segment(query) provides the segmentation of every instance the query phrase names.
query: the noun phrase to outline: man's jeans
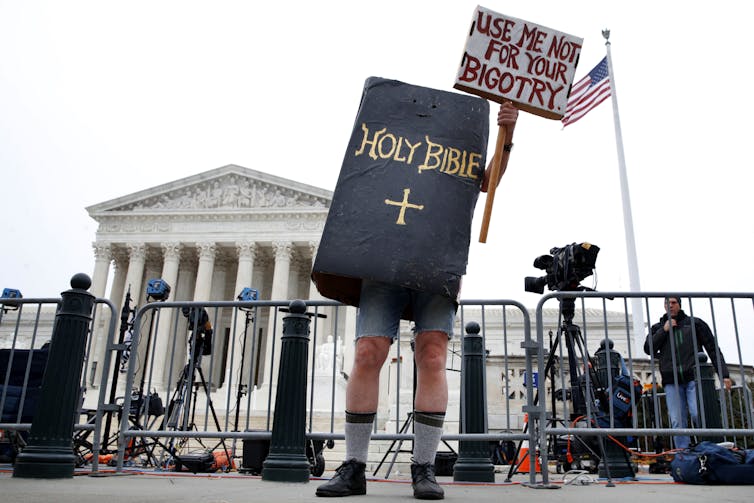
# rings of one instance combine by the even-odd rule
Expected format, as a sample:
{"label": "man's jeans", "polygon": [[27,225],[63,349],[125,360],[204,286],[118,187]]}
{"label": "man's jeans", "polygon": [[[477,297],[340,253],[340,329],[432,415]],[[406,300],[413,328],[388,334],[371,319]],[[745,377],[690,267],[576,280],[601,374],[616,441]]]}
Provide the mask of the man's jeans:
{"label": "man's jeans", "polygon": [[[690,414],[693,427],[698,426],[699,422],[696,389],[696,381],[680,384],[670,384],[664,385],[664,390],[666,394],[666,402],[671,425],[672,429],[683,429],[687,428],[687,418]],[[674,436],[674,442],[675,448],[682,449],[687,448],[690,443],[690,436]]]}

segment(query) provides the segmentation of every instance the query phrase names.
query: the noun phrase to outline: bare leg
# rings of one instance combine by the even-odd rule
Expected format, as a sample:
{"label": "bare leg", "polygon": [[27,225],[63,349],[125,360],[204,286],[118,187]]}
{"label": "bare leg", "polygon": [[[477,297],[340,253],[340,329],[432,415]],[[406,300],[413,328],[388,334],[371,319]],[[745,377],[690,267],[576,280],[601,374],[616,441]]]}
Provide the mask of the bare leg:
{"label": "bare leg", "polygon": [[[380,371],[387,357],[391,344],[390,337],[362,337],[357,340],[353,367],[348,379],[346,393],[346,410],[355,413],[372,413],[377,410],[379,395],[379,379]],[[447,401],[447,389],[446,391],[446,403]]]}
{"label": "bare leg", "polygon": [[446,333],[438,331],[428,331],[417,334],[415,348],[415,358],[417,370],[417,385],[415,403],[415,410],[429,412],[443,412],[447,409],[448,397],[448,389],[446,371],[448,337]]}

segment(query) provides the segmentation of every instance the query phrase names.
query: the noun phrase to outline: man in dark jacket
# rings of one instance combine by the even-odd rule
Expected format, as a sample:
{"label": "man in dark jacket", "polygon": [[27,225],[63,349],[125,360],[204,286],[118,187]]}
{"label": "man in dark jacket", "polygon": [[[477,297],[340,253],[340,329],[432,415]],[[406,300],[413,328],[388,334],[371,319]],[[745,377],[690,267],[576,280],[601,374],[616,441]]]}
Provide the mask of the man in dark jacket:
{"label": "man in dark jacket", "polygon": [[[691,416],[693,426],[698,427],[700,423],[697,402],[697,386],[696,375],[697,353],[703,350],[707,353],[716,372],[721,375],[726,389],[730,390],[732,384],[724,357],[717,347],[715,339],[708,325],[702,319],[687,316],[681,308],[681,298],[674,296],[670,296],[665,299],[666,314],[661,317],[660,321],[652,326],[644,345],[644,351],[659,360],[663,388],[665,392],[668,411],[672,429],[687,428],[687,415]],[[687,436],[676,436],[674,439],[675,447],[681,449],[688,447],[691,439]],[[692,340],[695,335],[696,343]]]}

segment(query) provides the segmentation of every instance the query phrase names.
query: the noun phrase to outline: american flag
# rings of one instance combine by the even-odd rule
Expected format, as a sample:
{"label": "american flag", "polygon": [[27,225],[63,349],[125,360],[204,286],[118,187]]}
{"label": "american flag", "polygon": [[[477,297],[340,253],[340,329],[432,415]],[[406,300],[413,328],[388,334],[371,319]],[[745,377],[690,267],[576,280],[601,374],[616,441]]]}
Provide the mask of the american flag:
{"label": "american flag", "polygon": [[607,58],[605,57],[584,77],[573,85],[567,102],[565,115],[561,120],[564,127],[576,122],[583,117],[591,110],[601,103],[611,95],[610,79],[608,69]]}

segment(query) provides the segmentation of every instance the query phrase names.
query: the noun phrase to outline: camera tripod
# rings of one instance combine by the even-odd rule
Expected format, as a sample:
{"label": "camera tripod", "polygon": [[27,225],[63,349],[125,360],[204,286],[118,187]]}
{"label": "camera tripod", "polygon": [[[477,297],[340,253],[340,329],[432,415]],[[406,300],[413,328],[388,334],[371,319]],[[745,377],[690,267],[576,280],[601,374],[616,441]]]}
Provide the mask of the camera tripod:
{"label": "camera tripod", "polygon": [[[550,425],[565,424],[565,418],[558,418],[555,414],[558,395],[555,391],[555,364],[558,346],[564,340],[567,354],[570,388],[561,399],[565,402],[569,397],[574,407],[570,414],[570,421],[585,420],[591,422],[596,411],[596,402],[607,403],[603,388],[587,349],[580,327],[573,323],[575,308],[575,297],[565,296],[560,298],[560,315],[562,321],[556,338],[551,339],[549,353],[544,372],[546,377],[550,380],[553,417],[547,420]],[[610,465],[607,461],[605,438],[597,437],[599,455],[594,447],[576,435],[571,438],[591,456],[600,460],[605,468],[607,479],[611,478]],[[518,460],[523,441],[519,441],[508,475],[509,481],[525,460]],[[548,452],[553,458],[558,459],[558,439],[551,435],[547,446]],[[577,362],[583,361],[588,375],[581,373]],[[563,464],[569,471],[571,462],[567,457]],[[534,405],[538,404],[539,396],[538,388],[534,398]],[[525,433],[529,427],[528,421],[523,428]],[[587,402],[593,405],[587,409]]]}
{"label": "camera tripod", "polygon": [[[179,431],[189,431],[196,430],[196,405],[199,389],[203,389],[207,402],[208,409],[211,413],[217,431],[222,431],[221,426],[212,401],[210,391],[201,366],[202,348],[196,336],[200,330],[196,327],[192,332],[189,342],[189,359],[181,372],[175,389],[168,402],[169,406],[164,419],[165,429]],[[188,437],[178,439],[171,437],[167,444],[165,449],[170,456],[180,462],[180,451],[188,441]],[[223,437],[212,450],[221,444],[230,464],[231,455]],[[198,439],[199,444],[206,449],[202,440]]]}

